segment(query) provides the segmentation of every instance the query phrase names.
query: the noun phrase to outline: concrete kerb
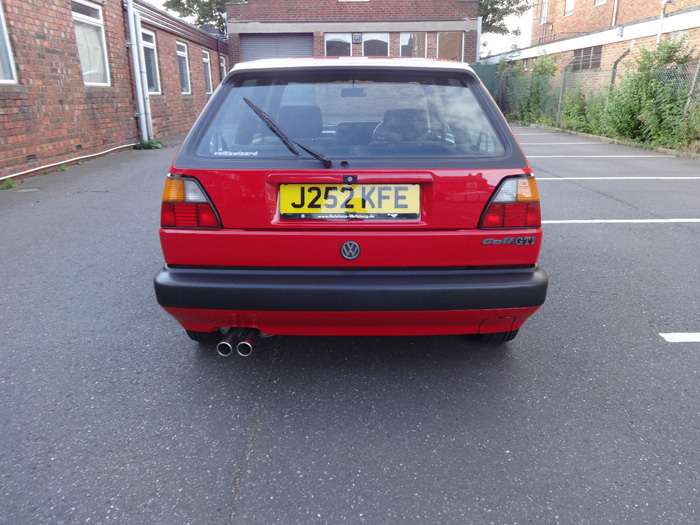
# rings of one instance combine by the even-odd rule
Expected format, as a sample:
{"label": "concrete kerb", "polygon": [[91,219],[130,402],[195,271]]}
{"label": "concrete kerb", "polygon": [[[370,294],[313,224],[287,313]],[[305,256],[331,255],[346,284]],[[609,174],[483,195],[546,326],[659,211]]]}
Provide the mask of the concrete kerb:
{"label": "concrete kerb", "polygon": [[641,143],[590,134],[554,127],[535,124],[530,124],[529,127],[563,133],[601,141],[613,144],[627,146],[647,150],[654,151],[665,154],[678,157],[682,157],[700,161],[700,154],[693,153],[674,150],[666,148],[652,147]]}

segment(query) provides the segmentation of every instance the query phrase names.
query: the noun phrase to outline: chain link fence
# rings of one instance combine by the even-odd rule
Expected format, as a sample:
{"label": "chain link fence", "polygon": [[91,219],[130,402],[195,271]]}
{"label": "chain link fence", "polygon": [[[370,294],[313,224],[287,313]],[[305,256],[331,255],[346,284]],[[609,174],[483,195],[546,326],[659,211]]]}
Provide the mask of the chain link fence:
{"label": "chain link fence", "polygon": [[[527,122],[538,122],[555,126],[559,126],[566,103],[576,93],[581,93],[587,98],[602,98],[603,103],[607,103],[607,97],[613,87],[619,85],[624,75],[614,70],[604,70],[566,71],[555,77],[542,77],[536,78],[506,70],[505,74],[498,75],[496,79],[495,98],[502,111],[512,119]],[[662,86],[672,88],[683,101],[687,109],[694,104],[700,104],[700,62],[658,68],[654,74],[655,78]]]}

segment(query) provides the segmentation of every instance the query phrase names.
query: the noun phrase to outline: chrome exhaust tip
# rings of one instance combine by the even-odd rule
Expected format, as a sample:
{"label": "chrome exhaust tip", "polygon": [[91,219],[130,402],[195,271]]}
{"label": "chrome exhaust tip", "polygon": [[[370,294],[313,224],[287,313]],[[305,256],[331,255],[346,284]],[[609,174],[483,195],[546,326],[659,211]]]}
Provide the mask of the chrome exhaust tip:
{"label": "chrome exhaust tip", "polygon": [[242,330],[238,328],[231,328],[219,343],[217,344],[216,349],[218,354],[223,357],[227,357],[232,355],[235,346],[237,345],[241,338]]}
{"label": "chrome exhaust tip", "polygon": [[242,336],[236,346],[236,350],[239,355],[243,357],[246,357],[251,355],[253,351],[253,346],[259,334],[259,331],[255,329],[247,329]]}

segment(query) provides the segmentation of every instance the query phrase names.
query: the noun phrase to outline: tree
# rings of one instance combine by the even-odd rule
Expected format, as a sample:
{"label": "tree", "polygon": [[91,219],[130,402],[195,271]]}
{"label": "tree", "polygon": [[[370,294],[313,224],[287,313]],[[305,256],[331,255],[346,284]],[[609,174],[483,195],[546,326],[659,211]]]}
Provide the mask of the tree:
{"label": "tree", "polygon": [[176,12],[182,17],[195,16],[195,25],[199,26],[209,23],[221,31],[225,33],[225,25],[222,14],[226,12],[226,3],[242,3],[243,0],[166,0],[162,5],[167,9]]}
{"label": "tree", "polygon": [[510,31],[504,22],[505,17],[512,15],[523,15],[532,5],[531,0],[480,0],[478,15],[482,17],[482,33],[509,34],[519,35],[519,31]]}

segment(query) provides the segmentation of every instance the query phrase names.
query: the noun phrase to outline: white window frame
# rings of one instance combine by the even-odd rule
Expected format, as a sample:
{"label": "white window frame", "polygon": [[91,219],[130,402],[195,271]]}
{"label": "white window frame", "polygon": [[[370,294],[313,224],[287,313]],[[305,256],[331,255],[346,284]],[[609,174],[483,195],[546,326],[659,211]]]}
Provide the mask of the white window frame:
{"label": "white window frame", "polygon": [[[156,35],[153,31],[142,28],[142,44],[144,48],[144,58],[145,56],[145,50],[150,48],[153,52],[155,68],[154,66],[155,81],[157,85],[157,90],[153,91],[149,88],[149,94],[159,95],[162,94],[162,88],[160,80],[158,60],[157,46],[156,41]],[[153,37],[153,42],[147,42],[144,38],[143,40],[143,35],[147,35]]]}
{"label": "white window frame", "polygon": [[[179,73],[183,73],[180,69],[180,62],[179,58],[182,57],[185,59],[185,70],[187,81],[187,91],[182,90],[182,77],[180,74],[181,95],[189,95],[192,93],[191,78],[189,67],[188,51],[188,47],[187,43],[176,40],[176,52],[178,59],[178,67]],[[179,48],[183,45],[184,51]]]}
{"label": "white window frame", "polygon": [[388,57],[391,56],[390,49],[390,33],[362,33],[362,56],[371,56],[365,54],[365,45],[366,41],[374,39],[379,40],[378,36],[386,37],[387,53],[386,55],[370,55],[373,56],[384,56]]}
{"label": "white window frame", "polygon": [[411,32],[401,32],[400,35],[399,46],[400,44],[399,53],[400,56],[405,56],[401,54],[404,44],[404,36],[407,36],[408,39],[410,39],[410,35],[419,34],[423,34],[425,39],[424,54],[422,57],[415,57],[418,58],[423,58],[427,57],[427,32],[421,31],[415,31]]}
{"label": "white window frame", "polygon": [[594,3],[594,7],[598,6],[603,5],[606,3],[606,0],[595,0]]}
{"label": "white window frame", "polygon": [[223,81],[227,73],[226,61],[226,57],[223,55],[219,55],[219,65],[220,81]]}
{"label": "white window frame", "polygon": [[573,14],[574,12],[575,4],[575,0],[565,0],[565,6],[564,17],[569,16]]}
{"label": "white window frame", "polygon": [[[102,6],[85,0],[73,0],[71,1],[85,6],[91,9],[97,10],[99,14],[99,19],[87,16],[71,11],[73,20],[100,28],[101,44],[102,58],[104,62],[106,82],[91,82],[83,80],[86,86],[110,86],[111,83],[108,58],[103,15]],[[81,61],[81,72],[83,65]]]}
{"label": "white window frame", "polygon": [[443,33],[447,33],[451,34],[456,33],[461,33],[460,57],[459,62],[464,62],[464,32],[452,31],[441,31],[437,33],[437,39],[436,58],[439,58],[440,46],[440,35]]}
{"label": "white window frame", "polygon": [[3,37],[0,41],[0,44],[4,44],[4,49],[0,50],[0,52],[6,53],[9,64],[9,70],[10,78],[0,78],[0,84],[15,84],[18,82],[13,55],[3,11],[2,2],[0,1],[0,28]]}
{"label": "white window frame", "polygon": [[549,2],[549,0],[542,0],[542,5],[541,9],[542,9],[539,22],[540,25],[546,24],[548,20]]}
{"label": "white window frame", "polygon": [[[350,55],[348,56],[353,56],[353,50],[352,33],[324,33],[324,52],[325,56],[329,56],[327,50],[327,45],[330,37],[334,37],[339,40],[342,37],[347,37],[347,42],[350,46]],[[332,56],[338,56],[336,55],[329,55]]]}
{"label": "white window frame", "polygon": [[205,93],[209,94],[213,93],[213,86],[211,70],[211,63],[210,54],[208,50],[202,49],[203,61],[204,70],[205,88]]}

